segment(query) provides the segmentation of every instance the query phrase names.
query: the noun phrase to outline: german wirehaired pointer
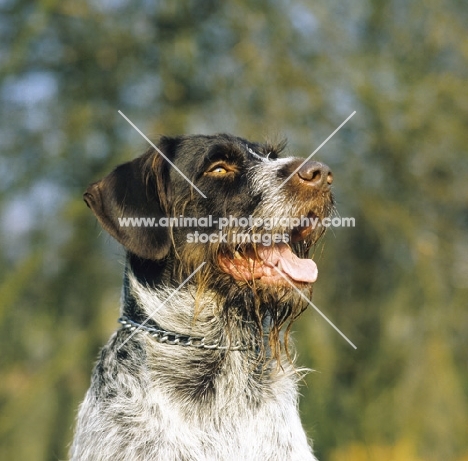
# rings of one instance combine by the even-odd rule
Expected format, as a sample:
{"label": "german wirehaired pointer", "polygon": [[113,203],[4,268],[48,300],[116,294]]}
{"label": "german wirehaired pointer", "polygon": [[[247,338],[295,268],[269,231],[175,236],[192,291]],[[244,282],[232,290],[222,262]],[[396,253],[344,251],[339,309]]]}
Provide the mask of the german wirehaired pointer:
{"label": "german wirehaired pointer", "polygon": [[285,146],[254,143],[231,135],[222,134],[210,136],[163,137],[157,146],[166,158],[152,148],[139,158],[119,166],[105,178],[89,186],[83,198],[106,231],[126,248],[126,257],[120,322],[122,326],[103,349],[93,372],[91,386],[80,409],[70,458],[75,461],[218,461],[267,461],[316,460],[299,418],[297,386],[303,372],[294,367],[294,354],[288,341],[291,324],[307,306],[300,293],[310,298],[317,271],[314,261],[308,257],[309,251],[323,232],[323,228],[310,223],[328,216],[333,208],[331,171],[324,164],[309,161],[300,167],[302,158],[277,158]]}

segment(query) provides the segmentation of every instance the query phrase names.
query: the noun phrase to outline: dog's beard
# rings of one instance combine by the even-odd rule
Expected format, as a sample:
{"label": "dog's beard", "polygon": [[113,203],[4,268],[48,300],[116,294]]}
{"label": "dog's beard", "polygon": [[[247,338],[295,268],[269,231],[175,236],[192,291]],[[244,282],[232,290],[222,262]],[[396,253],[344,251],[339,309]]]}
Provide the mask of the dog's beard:
{"label": "dog's beard", "polygon": [[[303,226],[293,228],[282,226],[240,228],[230,227],[222,229],[228,242],[196,243],[187,243],[187,233],[179,229],[173,229],[172,237],[176,256],[167,260],[173,261],[171,280],[175,283],[180,283],[188,277],[198,268],[205,263],[191,281],[198,294],[195,302],[196,310],[203,309],[204,303],[203,298],[208,293],[215,297],[219,315],[224,317],[226,325],[235,325],[250,329],[253,337],[260,346],[260,355],[274,358],[280,363],[283,351],[290,358],[288,345],[289,333],[292,324],[308,306],[307,300],[312,298],[313,284],[317,277],[317,266],[309,256],[310,249],[323,235],[325,227]],[[302,203],[289,207],[286,217],[290,218],[302,216],[319,220],[329,215],[333,208],[332,196],[318,196],[306,204]],[[266,242],[263,238],[267,235],[289,235],[289,242]],[[258,236],[261,240],[238,243],[238,235]],[[265,210],[258,208],[258,204],[246,216],[265,216]],[[198,228],[198,233],[213,234],[219,233],[219,229]],[[182,208],[185,213],[196,215],[195,210],[188,210],[185,203]],[[238,319],[242,319],[239,325]]]}
{"label": "dog's beard", "polygon": [[226,317],[245,318],[244,324],[250,329],[252,338],[258,346],[258,359],[271,358],[280,364],[283,353],[291,360],[290,348],[288,343],[292,323],[306,310],[308,304],[305,298],[312,298],[313,284],[306,284],[300,292],[296,289],[284,284],[275,285],[262,283],[254,279],[246,282],[237,281],[233,284],[232,279],[226,286],[227,292],[224,296],[220,296],[218,300]]}
{"label": "dog's beard", "polygon": [[[257,357],[260,362],[269,357],[279,363],[284,352],[290,359],[289,334],[292,324],[308,306],[307,299],[312,297],[313,284],[300,281],[286,282],[281,275],[272,283],[266,283],[260,278],[253,277],[242,279],[237,279],[221,268],[219,255],[224,249],[219,244],[208,245],[199,244],[181,246],[176,258],[171,277],[172,281],[183,281],[203,263],[205,263],[189,283],[196,288],[195,303],[195,314],[199,313],[207,303],[206,297],[208,292],[211,302],[214,298],[217,309],[217,315],[221,317],[227,328],[244,328],[251,342],[257,345]],[[307,259],[300,261],[312,261]],[[229,330],[225,333],[229,336]]]}

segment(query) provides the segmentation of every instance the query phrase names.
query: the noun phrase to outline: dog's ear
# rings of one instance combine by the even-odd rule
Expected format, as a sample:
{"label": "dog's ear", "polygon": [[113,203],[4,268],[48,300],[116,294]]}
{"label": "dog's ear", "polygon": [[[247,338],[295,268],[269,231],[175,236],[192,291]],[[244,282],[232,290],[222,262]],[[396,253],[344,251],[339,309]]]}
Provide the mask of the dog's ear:
{"label": "dog's ear", "polygon": [[171,241],[168,228],[145,225],[140,219],[140,225],[134,220],[132,222],[125,218],[154,218],[155,223],[162,217],[168,215],[170,196],[168,164],[161,155],[151,148],[142,156],[132,161],[119,166],[107,176],[101,180],[90,185],[84,194],[83,198],[87,205],[93,211],[103,228],[129,251],[142,258],[156,260],[164,258],[170,249]]}

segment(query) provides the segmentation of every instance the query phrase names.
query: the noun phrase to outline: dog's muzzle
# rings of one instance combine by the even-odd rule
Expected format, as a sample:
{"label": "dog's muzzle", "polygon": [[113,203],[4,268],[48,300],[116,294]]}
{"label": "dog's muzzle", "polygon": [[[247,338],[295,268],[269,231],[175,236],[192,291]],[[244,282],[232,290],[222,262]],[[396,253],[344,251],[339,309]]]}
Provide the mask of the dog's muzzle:
{"label": "dog's muzzle", "polygon": [[[323,232],[323,228],[317,232],[315,226],[330,213],[332,202],[330,189],[333,181],[333,176],[328,166],[311,160],[304,163],[299,158],[285,162],[279,161],[266,164],[259,173],[253,173],[256,182],[263,185],[267,191],[261,199],[273,204],[267,207],[262,203],[263,210],[270,210],[274,208],[274,202],[278,202],[280,207],[286,203],[291,204],[288,218],[304,216],[313,221],[314,225],[297,226],[288,230],[290,239],[269,245],[258,243],[237,248],[234,253],[220,253],[218,257],[220,268],[237,280],[242,281],[258,280],[265,284],[273,285],[310,284],[316,282],[318,271],[316,263],[308,257],[309,249]],[[289,177],[288,181],[282,182]]]}

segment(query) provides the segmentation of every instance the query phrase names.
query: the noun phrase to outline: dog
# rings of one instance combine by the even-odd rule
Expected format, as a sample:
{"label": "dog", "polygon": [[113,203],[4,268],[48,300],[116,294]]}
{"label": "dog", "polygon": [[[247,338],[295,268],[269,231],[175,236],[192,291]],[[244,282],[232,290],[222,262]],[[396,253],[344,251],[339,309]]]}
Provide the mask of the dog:
{"label": "dog", "polygon": [[291,157],[279,158],[286,144],[255,143],[228,134],[161,137],[157,149],[153,148],[134,160],[119,166],[103,179],[90,185],[83,197],[104,229],[126,248],[126,258],[122,293],[120,327],[102,350],[92,376],[91,385],[80,408],[70,458],[74,461],[148,461],[317,460],[300,421],[298,409],[298,383],[306,371],[295,367],[290,336],[291,323],[306,309],[317,274],[316,263],[308,257],[309,251],[324,232],[324,228],[310,223],[329,216],[334,207],[331,186],[334,177],[325,164]]}

